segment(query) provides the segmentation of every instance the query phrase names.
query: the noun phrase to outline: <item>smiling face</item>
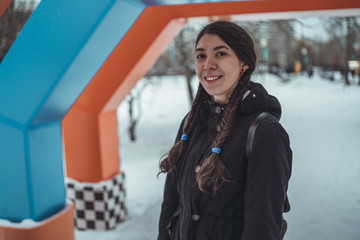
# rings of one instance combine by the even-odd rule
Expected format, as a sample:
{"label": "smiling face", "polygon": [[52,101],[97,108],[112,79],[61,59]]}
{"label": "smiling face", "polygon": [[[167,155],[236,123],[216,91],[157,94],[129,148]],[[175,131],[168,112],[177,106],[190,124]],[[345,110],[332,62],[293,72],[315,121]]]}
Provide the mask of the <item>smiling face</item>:
{"label": "smiling face", "polygon": [[226,104],[240,79],[242,69],[245,71],[248,67],[243,62],[239,60],[234,51],[218,36],[214,34],[204,34],[198,42],[195,51],[195,68],[196,74],[200,82],[208,94],[214,97],[215,102]]}

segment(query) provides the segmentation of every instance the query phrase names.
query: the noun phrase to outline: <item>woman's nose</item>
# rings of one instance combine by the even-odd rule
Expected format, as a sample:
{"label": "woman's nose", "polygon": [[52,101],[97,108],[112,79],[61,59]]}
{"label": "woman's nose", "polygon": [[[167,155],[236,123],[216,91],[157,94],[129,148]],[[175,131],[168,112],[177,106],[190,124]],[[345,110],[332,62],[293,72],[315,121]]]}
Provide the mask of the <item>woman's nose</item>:
{"label": "woman's nose", "polygon": [[204,67],[205,70],[216,69],[217,65],[216,64],[213,60],[212,58],[207,58],[205,62],[203,67]]}

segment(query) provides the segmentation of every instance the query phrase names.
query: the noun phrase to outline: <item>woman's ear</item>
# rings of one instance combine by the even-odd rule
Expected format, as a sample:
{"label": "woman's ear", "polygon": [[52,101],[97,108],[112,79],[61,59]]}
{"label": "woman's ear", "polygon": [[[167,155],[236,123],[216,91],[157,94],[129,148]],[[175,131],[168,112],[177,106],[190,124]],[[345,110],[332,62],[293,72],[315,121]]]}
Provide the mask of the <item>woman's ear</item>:
{"label": "woman's ear", "polygon": [[242,68],[245,72],[249,67],[249,65],[248,67],[245,63],[244,65],[243,63]]}
{"label": "woman's ear", "polygon": [[240,79],[242,77],[244,73],[249,67],[247,65],[243,64],[240,71]]}

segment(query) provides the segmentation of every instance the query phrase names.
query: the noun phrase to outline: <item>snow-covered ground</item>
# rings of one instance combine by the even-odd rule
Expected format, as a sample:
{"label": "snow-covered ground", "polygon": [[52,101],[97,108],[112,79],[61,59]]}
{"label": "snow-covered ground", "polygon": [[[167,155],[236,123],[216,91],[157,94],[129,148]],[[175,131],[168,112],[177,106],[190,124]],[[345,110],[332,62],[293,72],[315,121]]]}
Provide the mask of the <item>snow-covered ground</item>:
{"label": "snow-covered ground", "polygon": [[[273,75],[254,75],[253,80],[262,83],[268,91],[279,99],[283,108],[283,114],[281,122],[289,134],[294,155],[293,162],[293,170],[288,193],[292,209],[285,216],[289,226],[285,239],[290,240],[360,240],[360,234],[360,86],[356,85],[345,87],[341,81],[330,82],[315,76],[312,80],[305,77],[292,77],[290,81],[285,83]],[[164,77],[152,79],[145,87],[141,96],[141,117],[136,129],[137,140],[133,143],[129,139],[128,129],[129,124],[127,100],[122,103],[118,112],[121,164],[121,168],[126,174],[127,194],[128,192],[127,205],[129,212],[129,219],[120,225],[114,230],[102,232],[86,231],[75,231],[76,240],[145,240],[156,239],[158,221],[165,177],[162,173],[157,179],[159,159],[172,145],[181,119],[190,108],[184,77]],[[141,80],[135,88],[140,89],[146,81]],[[198,84],[194,78],[194,86]]]}

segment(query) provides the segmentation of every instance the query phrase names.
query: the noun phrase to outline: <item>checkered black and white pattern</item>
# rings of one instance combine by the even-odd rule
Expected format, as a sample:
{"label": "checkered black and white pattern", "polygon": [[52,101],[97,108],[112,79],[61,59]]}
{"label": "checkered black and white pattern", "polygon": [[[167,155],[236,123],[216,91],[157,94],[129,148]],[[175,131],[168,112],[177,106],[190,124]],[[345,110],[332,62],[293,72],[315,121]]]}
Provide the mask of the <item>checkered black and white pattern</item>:
{"label": "checkered black and white pattern", "polygon": [[75,225],[77,229],[82,230],[92,229],[95,230],[107,230],[115,228],[117,224],[125,220],[127,213],[125,202],[126,197],[125,184],[124,185],[125,180],[124,173],[120,173],[112,179],[98,183],[82,183],[69,178],[66,179],[66,186],[67,198],[74,202],[75,218]]}

